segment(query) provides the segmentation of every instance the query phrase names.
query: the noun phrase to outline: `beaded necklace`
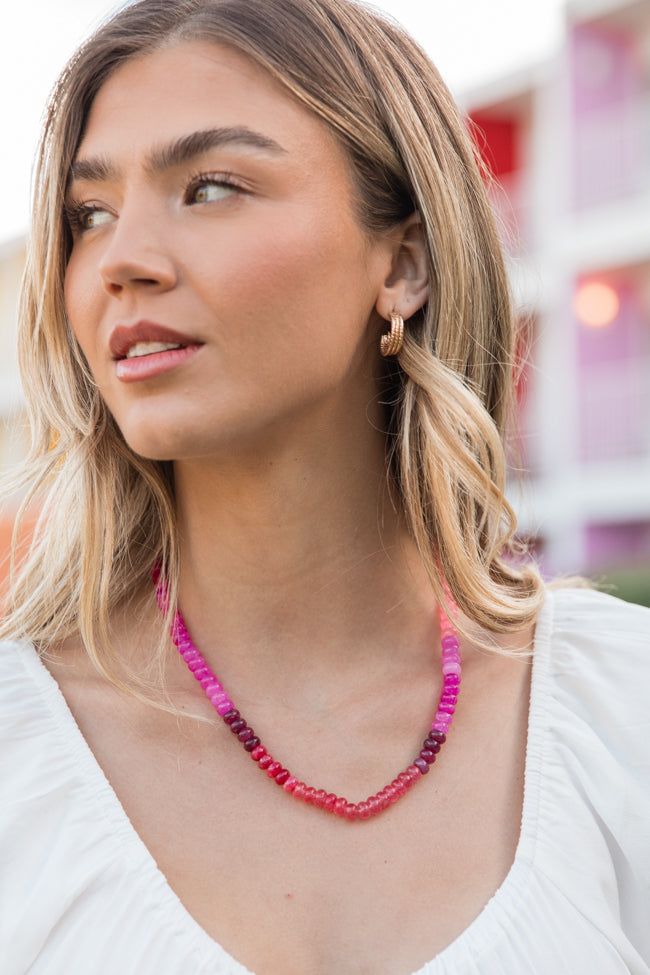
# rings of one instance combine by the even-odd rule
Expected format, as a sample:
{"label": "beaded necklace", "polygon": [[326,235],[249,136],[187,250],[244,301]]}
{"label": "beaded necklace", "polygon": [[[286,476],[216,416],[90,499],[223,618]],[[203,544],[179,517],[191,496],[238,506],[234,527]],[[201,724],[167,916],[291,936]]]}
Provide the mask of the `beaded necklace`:
{"label": "beaded necklace", "polygon": [[[180,611],[175,612],[170,630],[172,639],[193,675],[220,716],[261,770],[287,793],[311,805],[348,820],[367,819],[378,814],[403,797],[416,781],[428,772],[446,738],[455,710],[461,677],[461,668],[458,633],[441,607],[440,611],[443,687],[434,719],[418,755],[411,764],[379,792],[362,802],[353,803],[341,796],[308,786],[275,760],[234,705],[229,695],[191,639]],[[153,571],[158,606],[163,614],[167,607],[167,587],[161,576],[160,566],[156,566]],[[457,612],[457,608],[447,591],[447,598],[454,616]]]}

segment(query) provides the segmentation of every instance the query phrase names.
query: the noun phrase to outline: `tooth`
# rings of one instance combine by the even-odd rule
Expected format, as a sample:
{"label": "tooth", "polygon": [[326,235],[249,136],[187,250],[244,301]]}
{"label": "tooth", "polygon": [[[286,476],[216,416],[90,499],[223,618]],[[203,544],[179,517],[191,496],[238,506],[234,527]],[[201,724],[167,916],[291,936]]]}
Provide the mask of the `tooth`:
{"label": "tooth", "polygon": [[152,354],[182,347],[180,344],[176,343],[149,341],[142,341],[134,344],[127,352],[125,358],[141,357]]}

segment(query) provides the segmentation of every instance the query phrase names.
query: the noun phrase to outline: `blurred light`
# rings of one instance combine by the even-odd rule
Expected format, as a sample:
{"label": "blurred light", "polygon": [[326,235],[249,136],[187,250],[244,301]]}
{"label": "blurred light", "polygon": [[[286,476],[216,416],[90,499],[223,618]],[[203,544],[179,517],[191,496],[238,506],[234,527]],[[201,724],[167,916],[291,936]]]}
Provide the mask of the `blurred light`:
{"label": "blurred light", "polygon": [[618,315],[620,308],[620,299],[618,294],[612,286],[603,282],[591,281],[579,285],[575,292],[573,300],[573,309],[577,318],[583,325],[593,328],[603,328],[612,324]]}

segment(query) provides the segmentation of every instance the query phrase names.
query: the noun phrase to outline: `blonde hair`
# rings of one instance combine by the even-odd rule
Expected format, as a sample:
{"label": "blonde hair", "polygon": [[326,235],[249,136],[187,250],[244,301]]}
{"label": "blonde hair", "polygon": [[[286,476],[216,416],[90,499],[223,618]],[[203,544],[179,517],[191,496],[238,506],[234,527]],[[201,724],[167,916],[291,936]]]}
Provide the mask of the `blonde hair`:
{"label": "blonde hair", "polygon": [[542,583],[535,566],[512,555],[515,517],[504,495],[505,465],[502,442],[512,387],[513,322],[506,273],[488,200],[465,124],[438,73],[424,53],[400,27],[359,3],[341,0],[142,0],[121,10],[92,36],[66,66],[50,101],[36,172],[33,228],[21,306],[20,356],[32,429],[32,448],[21,479],[29,488],[24,508],[37,498],[43,509],[30,552],[17,573],[0,635],[20,634],[44,646],[78,629],[96,666],[113,680],[107,620],[148,582],[153,563],[160,560],[169,583],[172,607],[177,593],[178,561],[172,464],[142,459],[129,448],[100,397],[64,315],[63,286],[71,239],[62,214],[66,182],[94,97],[109,75],[130,59],[186,39],[227,44],[260,65],[333,130],[350,159],[358,192],[358,220],[370,235],[385,232],[416,211],[420,214],[428,251],[431,296],[426,306],[408,321],[403,351],[386,372],[384,388],[387,416],[387,473],[437,594],[444,601],[443,578],[463,612],[490,632],[520,631],[535,619],[542,597]]}

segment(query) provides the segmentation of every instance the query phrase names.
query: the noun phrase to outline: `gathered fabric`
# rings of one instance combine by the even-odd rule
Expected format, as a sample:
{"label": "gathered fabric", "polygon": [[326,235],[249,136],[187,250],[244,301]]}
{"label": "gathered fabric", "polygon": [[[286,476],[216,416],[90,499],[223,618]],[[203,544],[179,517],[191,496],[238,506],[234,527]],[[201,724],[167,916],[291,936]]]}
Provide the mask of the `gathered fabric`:
{"label": "gathered fabric", "polygon": [[[650,611],[586,589],[549,590],[536,628],[521,833],[513,865],[503,883],[466,931],[413,975],[573,975],[589,971],[601,975],[650,975]],[[29,643],[5,643],[0,645],[0,969],[3,975],[54,975],[72,972],[135,975],[253,975],[198,925],[172,890],[131,823],[78,728],[57,685]]]}

